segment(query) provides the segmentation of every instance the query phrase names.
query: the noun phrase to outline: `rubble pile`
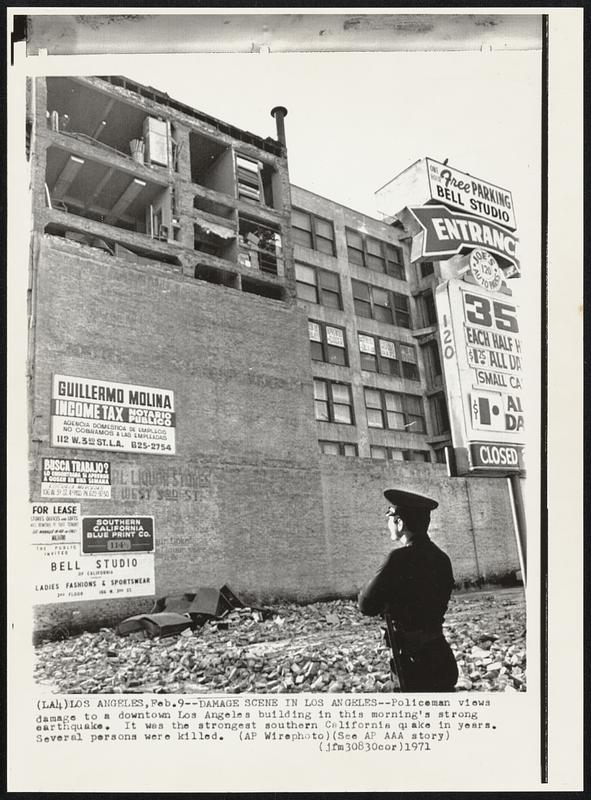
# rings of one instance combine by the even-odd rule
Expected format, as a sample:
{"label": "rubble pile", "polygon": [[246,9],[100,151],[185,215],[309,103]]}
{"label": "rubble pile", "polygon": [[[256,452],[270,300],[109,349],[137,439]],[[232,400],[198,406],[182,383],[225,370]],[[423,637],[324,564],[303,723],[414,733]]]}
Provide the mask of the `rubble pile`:
{"label": "rubble pile", "polygon": [[[302,606],[287,603],[276,606],[272,615],[250,608],[235,609],[220,619],[212,618],[202,626],[164,638],[152,638],[143,629],[122,637],[107,627],[95,633],[85,633],[57,642],[47,642],[37,647],[36,681],[62,693],[119,693],[124,692],[191,693],[390,692],[389,653],[384,643],[380,619],[363,617],[352,600],[339,600]],[[457,689],[483,691],[525,690],[525,610],[522,592],[458,595],[452,599],[444,628],[461,670]]]}

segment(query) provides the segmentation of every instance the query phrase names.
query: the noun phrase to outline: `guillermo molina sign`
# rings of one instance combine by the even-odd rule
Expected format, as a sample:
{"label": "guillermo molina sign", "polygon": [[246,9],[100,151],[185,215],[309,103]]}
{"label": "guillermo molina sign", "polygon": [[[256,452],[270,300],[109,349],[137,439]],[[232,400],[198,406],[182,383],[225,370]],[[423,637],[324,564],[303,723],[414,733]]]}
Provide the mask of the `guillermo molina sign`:
{"label": "guillermo molina sign", "polygon": [[473,284],[453,278],[436,289],[436,305],[441,334],[441,341],[453,442],[460,472],[510,474],[523,471],[524,414],[522,351],[517,307],[509,295],[498,292],[489,292]]}
{"label": "guillermo molina sign", "polygon": [[56,447],[171,455],[175,453],[175,439],[176,417],[174,406],[174,396],[172,390],[55,374],[52,381],[51,412],[51,446]]}
{"label": "guillermo molina sign", "polygon": [[517,237],[499,225],[476,218],[472,215],[454,212],[442,205],[427,205],[423,206],[405,208],[398,216],[412,236],[411,253],[411,262],[426,259],[446,259],[458,254],[478,248],[484,248],[497,256],[500,261],[519,268],[519,261],[517,255]]}

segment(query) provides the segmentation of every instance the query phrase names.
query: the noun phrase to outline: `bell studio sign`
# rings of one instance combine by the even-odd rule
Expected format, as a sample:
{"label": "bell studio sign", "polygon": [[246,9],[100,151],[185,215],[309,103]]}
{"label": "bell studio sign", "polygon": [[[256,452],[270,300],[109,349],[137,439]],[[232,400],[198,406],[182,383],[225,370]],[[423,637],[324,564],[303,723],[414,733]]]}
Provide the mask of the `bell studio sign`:
{"label": "bell studio sign", "polygon": [[[523,391],[522,351],[517,308],[510,295],[489,291],[475,283],[453,278],[436,289],[436,304],[441,336],[441,342],[452,437],[459,474],[477,473],[508,475],[522,472],[524,468],[523,457],[525,414]],[[476,272],[486,259],[476,258]]]}
{"label": "bell studio sign", "polygon": [[466,253],[476,248],[485,249],[495,255],[504,266],[519,269],[519,261],[517,251],[518,239],[513,233],[495,223],[477,218],[470,214],[458,213],[449,209],[443,205],[427,205],[406,208],[397,215],[412,237],[410,261],[417,261],[435,259],[444,260],[461,253]]}
{"label": "bell studio sign", "polygon": [[511,192],[431,159],[426,158],[426,167],[431,200],[445,204],[513,230],[516,228],[515,217]]}

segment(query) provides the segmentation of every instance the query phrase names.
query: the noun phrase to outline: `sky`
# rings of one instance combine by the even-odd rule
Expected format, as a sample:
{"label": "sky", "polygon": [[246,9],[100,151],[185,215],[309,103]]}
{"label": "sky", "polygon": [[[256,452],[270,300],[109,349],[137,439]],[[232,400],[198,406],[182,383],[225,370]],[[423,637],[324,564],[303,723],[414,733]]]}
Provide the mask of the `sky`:
{"label": "sky", "polygon": [[[277,104],[289,109],[285,122],[291,183],[379,219],[374,192],[419,158],[449,159],[450,166],[512,191],[523,277],[531,270],[540,271],[540,228],[541,52],[527,51],[261,54],[210,54],[115,57],[112,66],[125,76],[168,93],[173,98],[258,135],[276,137],[276,127],[269,111]],[[511,282],[518,293],[525,281]]]}
{"label": "sky", "polygon": [[263,137],[277,135],[270,109],[281,104],[289,110],[285,121],[291,182],[374,217],[378,215],[373,193],[417,159],[427,156],[442,161],[448,157],[451,166],[513,191],[520,238],[536,236],[531,210],[539,211],[540,106],[540,52],[497,52],[264,54],[133,57],[125,76],[167,92],[171,97]]}

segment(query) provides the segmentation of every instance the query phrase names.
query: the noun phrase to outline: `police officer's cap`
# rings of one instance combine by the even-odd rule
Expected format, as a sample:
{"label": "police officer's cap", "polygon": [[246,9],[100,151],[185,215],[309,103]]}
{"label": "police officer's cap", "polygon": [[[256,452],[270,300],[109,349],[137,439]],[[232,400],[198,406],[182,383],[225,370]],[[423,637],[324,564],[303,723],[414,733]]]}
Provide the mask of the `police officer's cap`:
{"label": "police officer's cap", "polygon": [[391,505],[397,507],[401,507],[411,509],[421,509],[426,511],[430,511],[438,507],[438,502],[423,495],[397,489],[384,490],[384,495]]}

